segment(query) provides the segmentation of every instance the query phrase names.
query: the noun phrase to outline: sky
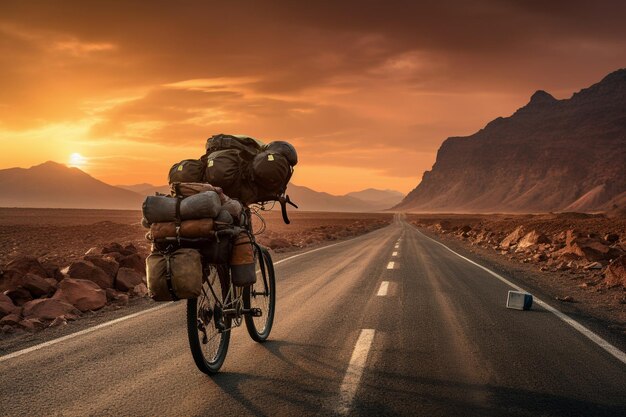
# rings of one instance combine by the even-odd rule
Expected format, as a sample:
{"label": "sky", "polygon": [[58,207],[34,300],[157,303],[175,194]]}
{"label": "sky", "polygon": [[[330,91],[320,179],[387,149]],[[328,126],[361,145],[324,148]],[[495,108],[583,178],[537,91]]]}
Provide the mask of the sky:
{"label": "sky", "polygon": [[168,167],[181,159],[201,157],[207,137],[217,133],[248,134],[264,141],[287,140],[296,146],[300,158],[292,182],[339,195],[370,187],[408,192],[418,184],[424,171],[433,165],[438,147],[447,137],[471,135],[497,116],[507,116],[526,104],[533,92],[541,88],[562,99],[596,82],[610,72],[626,66],[626,2],[620,1],[415,1],[179,1],[1,1],[0,8],[0,168],[27,167],[49,160],[75,165],[110,184],[166,183]]}

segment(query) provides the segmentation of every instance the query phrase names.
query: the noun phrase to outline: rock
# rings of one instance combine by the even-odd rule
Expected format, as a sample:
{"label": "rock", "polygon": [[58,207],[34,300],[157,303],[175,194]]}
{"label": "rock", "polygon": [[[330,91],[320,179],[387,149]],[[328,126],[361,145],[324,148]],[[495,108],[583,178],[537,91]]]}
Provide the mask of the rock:
{"label": "rock", "polygon": [[60,270],[60,266],[54,262],[49,260],[45,260],[41,262],[42,267],[46,270],[47,276],[54,279],[57,281],[63,280],[64,276]]}
{"label": "rock", "polygon": [[596,261],[605,260],[610,258],[610,248],[606,245],[596,238],[584,237],[570,229],[567,233],[565,247],[557,252],[560,257],[566,257],[578,259],[583,259],[591,262]]}
{"label": "rock", "polygon": [[9,314],[0,319],[0,326],[6,326],[4,325],[14,326],[16,325],[22,320],[18,314]]}
{"label": "rock", "polygon": [[92,263],[97,267],[101,269],[106,273],[113,279],[116,277],[119,268],[119,264],[114,257],[106,255],[105,256],[99,255],[87,255],[83,259]]}
{"label": "rock", "polygon": [[532,231],[523,236],[517,243],[516,251],[534,246],[534,245],[550,243],[550,241],[544,234],[540,233],[533,229]]}
{"label": "rock", "polygon": [[3,270],[0,276],[0,291],[3,292],[8,290],[12,290],[22,286],[25,283],[24,274],[16,270]]}
{"label": "rock", "polygon": [[144,283],[143,283],[136,285],[132,290],[132,294],[135,296],[140,297],[144,297],[148,295],[149,293],[148,289]]}
{"label": "rock", "polygon": [[462,233],[467,233],[471,231],[472,229],[472,227],[468,225],[464,225],[458,230]]}
{"label": "rock", "polygon": [[48,276],[47,272],[41,264],[36,257],[30,256],[21,256],[8,263],[6,266],[6,270],[13,270],[18,271],[24,275],[30,273],[44,278]]}
{"label": "rock", "polygon": [[142,276],[134,270],[130,268],[124,267],[120,267],[115,281],[115,288],[121,291],[128,291],[132,289],[137,285],[142,283]]}
{"label": "rock", "polygon": [[3,333],[7,334],[12,333],[15,331],[13,327],[8,325],[3,325],[5,326],[0,326],[0,331]]}
{"label": "rock", "polygon": [[46,327],[46,325],[38,319],[34,318],[30,318],[32,319],[25,319],[21,320],[18,324],[19,327],[25,330],[30,332],[34,332],[42,329]]}
{"label": "rock", "polygon": [[534,255],[533,254],[532,261],[537,262],[545,261],[547,258],[546,254],[544,253],[538,253]]}
{"label": "rock", "polygon": [[28,273],[24,278],[23,288],[27,289],[31,293],[34,298],[37,298],[49,295],[53,293],[55,289],[55,286],[51,285],[46,279],[34,274]]}
{"label": "rock", "polygon": [[67,325],[67,320],[64,316],[61,316],[56,318],[49,324],[48,328],[49,327],[58,327]]}
{"label": "rock", "polygon": [[612,287],[620,286],[626,288],[626,255],[622,255],[609,264],[606,270],[605,275],[605,282],[607,286]]}
{"label": "rock", "polygon": [[119,265],[121,269],[121,267],[130,268],[134,270],[141,275],[145,274],[146,267],[144,258],[140,255],[135,253],[130,255],[126,256],[119,261]]}
{"label": "rock", "polygon": [[124,250],[125,250],[132,253],[138,253],[138,249],[131,243],[130,243],[125,246],[124,245]]}
{"label": "rock", "polygon": [[22,315],[26,318],[36,318],[40,320],[53,320],[57,317],[72,314],[81,314],[75,307],[68,303],[57,299],[49,299],[41,299],[29,301],[23,306]]}
{"label": "rock", "polygon": [[619,241],[619,235],[614,233],[609,233],[604,236],[604,240],[610,243],[614,243],[618,241]]}
{"label": "rock", "polygon": [[500,246],[503,248],[507,249],[516,244],[517,244],[520,239],[524,236],[525,232],[523,226],[518,226],[515,230],[508,235],[500,242]]}
{"label": "rock", "polygon": [[597,262],[592,262],[594,263],[590,263],[584,266],[583,269],[588,270],[599,270],[603,268],[603,266],[601,263]]}
{"label": "rock", "polygon": [[3,293],[8,296],[13,302],[16,306],[21,306],[33,299],[32,295],[29,291],[22,287],[17,288],[12,290],[8,290]]}
{"label": "rock", "polygon": [[571,296],[556,296],[556,300],[558,300],[564,302],[575,302],[574,298]]}
{"label": "rock", "polygon": [[72,305],[82,312],[90,310],[96,310],[102,308],[106,303],[107,299],[105,291],[92,281],[79,279],[67,278],[59,282],[58,289],[52,299],[62,300]]}
{"label": "rock", "polygon": [[118,243],[113,242],[115,243],[109,243],[111,244],[105,246],[101,251],[102,254],[117,253],[122,254],[120,255],[127,256],[132,254],[135,253],[131,251],[126,249],[121,245]]}
{"label": "rock", "polygon": [[19,314],[20,308],[14,304],[11,298],[4,294],[0,294],[0,318],[12,314]]}
{"label": "rock", "polygon": [[71,278],[80,279],[84,279],[92,281],[99,285],[103,289],[109,288],[113,287],[113,283],[114,279],[101,269],[97,267],[91,262],[82,260],[72,263],[69,268],[68,273]]}
{"label": "rock", "polygon": [[107,289],[106,291],[107,301],[109,302],[123,305],[127,305],[129,301],[129,295],[114,289]]}
{"label": "rock", "polygon": [[268,243],[268,247],[272,249],[283,249],[288,248],[292,246],[290,242],[287,239],[278,237],[280,238],[275,238],[271,239]]}

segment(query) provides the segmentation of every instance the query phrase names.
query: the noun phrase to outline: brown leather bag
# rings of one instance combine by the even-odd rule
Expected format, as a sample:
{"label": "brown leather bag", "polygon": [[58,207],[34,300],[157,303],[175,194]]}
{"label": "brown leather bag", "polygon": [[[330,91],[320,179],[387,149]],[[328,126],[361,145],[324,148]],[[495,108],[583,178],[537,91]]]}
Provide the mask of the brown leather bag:
{"label": "brown leather bag", "polygon": [[254,284],[256,281],[256,268],[255,255],[251,240],[247,233],[242,232],[235,240],[231,254],[230,265],[232,281],[234,286],[248,286]]}
{"label": "brown leather bag", "polygon": [[210,218],[204,218],[206,219],[190,220],[185,220],[180,223],[180,228],[177,235],[176,224],[172,222],[153,223],[150,227],[150,232],[151,240],[169,237],[176,237],[197,238],[210,236],[212,231],[214,230],[214,220]]}
{"label": "brown leather bag", "polygon": [[185,198],[202,192],[208,191],[212,191],[216,192],[219,196],[222,204],[231,199],[225,195],[221,187],[214,186],[208,183],[190,182],[176,182],[171,184],[170,185],[171,195]]}

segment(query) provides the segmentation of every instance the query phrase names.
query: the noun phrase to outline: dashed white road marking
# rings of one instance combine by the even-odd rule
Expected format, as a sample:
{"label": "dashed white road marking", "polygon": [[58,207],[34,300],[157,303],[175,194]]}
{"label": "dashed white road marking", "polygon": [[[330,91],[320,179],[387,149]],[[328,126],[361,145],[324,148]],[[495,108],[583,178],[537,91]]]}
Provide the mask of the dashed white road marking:
{"label": "dashed white road marking", "polygon": [[388,263],[387,268],[388,269],[394,269],[394,267],[395,263],[392,261]]}
{"label": "dashed white road marking", "polygon": [[[581,324],[564,313],[551,306],[545,302],[533,296],[534,302],[553,314],[566,323],[585,336],[623,363],[626,364],[626,353],[617,348],[601,337]],[[461,255],[442,243],[429,237],[417,230],[418,233],[428,239],[440,245],[449,251],[477,267],[485,271],[502,282],[519,291],[529,292],[493,271]]]}
{"label": "dashed white road marking", "polygon": [[398,252],[396,251],[395,250],[392,254],[393,258],[394,257],[398,256]]}
{"label": "dashed white road marking", "polygon": [[339,414],[348,414],[364,370],[367,359],[375,334],[375,329],[362,329],[354,349],[345,375],[342,382],[340,389],[339,401],[337,410]]}
{"label": "dashed white road marking", "polygon": [[377,293],[377,296],[386,296],[388,292],[389,284],[389,282],[387,281],[382,281],[379,289]]}

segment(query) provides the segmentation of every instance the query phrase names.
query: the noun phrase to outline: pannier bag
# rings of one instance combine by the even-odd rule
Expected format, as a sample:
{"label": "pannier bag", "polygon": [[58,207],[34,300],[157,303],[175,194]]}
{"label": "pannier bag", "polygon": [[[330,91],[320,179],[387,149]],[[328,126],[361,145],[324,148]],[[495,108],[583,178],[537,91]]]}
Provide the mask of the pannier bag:
{"label": "pannier bag", "polygon": [[280,154],[269,151],[263,151],[256,156],[252,163],[252,167],[255,183],[272,194],[279,195],[284,191],[291,176],[291,167],[286,157]]}
{"label": "pannier bag", "polygon": [[148,196],[143,204],[143,216],[149,224],[163,222],[173,222],[177,220],[187,220],[205,218],[212,218],[217,216],[221,209],[221,204],[220,199],[217,193],[213,191],[205,191],[183,199],[166,196]]}
{"label": "pannier bag", "polygon": [[158,252],[150,254],[146,260],[146,267],[148,288],[153,299],[157,301],[171,301],[198,297],[201,293],[203,274],[202,260],[199,252],[193,249],[182,248],[170,253],[162,253]]}
{"label": "pannier bag", "polygon": [[187,159],[173,165],[170,169],[168,177],[168,183],[171,184],[177,182],[202,182],[204,177],[205,165],[203,158],[199,159]]}
{"label": "pannier bag", "polygon": [[271,142],[265,146],[264,150],[273,153],[279,154],[285,157],[291,166],[295,166],[298,161],[297,153],[294,146],[287,142],[283,141],[275,141]]}
{"label": "pannier bag", "polygon": [[214,230],[214,221],[210,217],[205,219],[189,220],[182,221],[177,231],[177,226],[175,222],[167,222],[153,223],[150,227],[150,232],[151,240],[157,239],[161,239],[169,237],[175,237],[198,238],[210,236],[212,231]]}
{"label": "pannier bag", "polygon": [[235,149],[227,149],[213,152],[207,156],[205,176],[205,181],[223,188],[226,194],[230,196],[229,190],[237,186],[243,174],[242,169],[242,160],[239,155],[239,151]]}
{"label": "pannier bag", "polygon": [[248,286],[254,284],[256,281],[256,267],[252,243],[247,233],[243,232],[235,240],[231,254],[230,265],[232,283],[236,286]]}
{"label": "pannier bag", "polygon": [[249,160],[251,159],[264,148],[265,145],[259,140],[243,135],[236,135],[218,134],[207,139],[206,146],[206,153],[210,154],[216,151],[225,150],[236,150],[242,152],[242,157]]}

